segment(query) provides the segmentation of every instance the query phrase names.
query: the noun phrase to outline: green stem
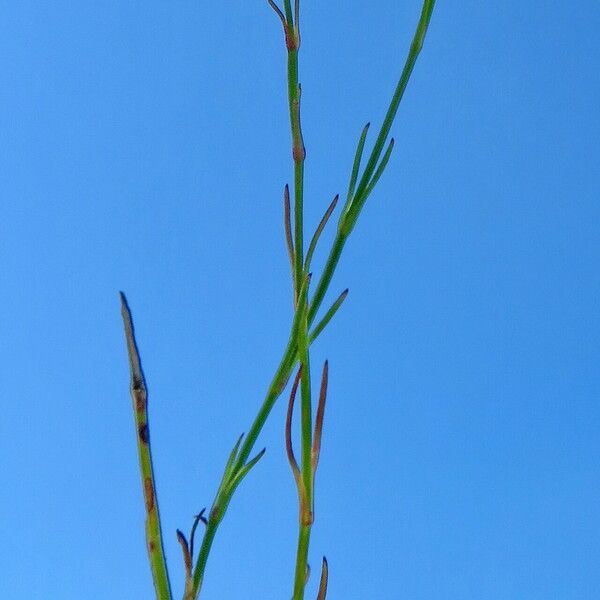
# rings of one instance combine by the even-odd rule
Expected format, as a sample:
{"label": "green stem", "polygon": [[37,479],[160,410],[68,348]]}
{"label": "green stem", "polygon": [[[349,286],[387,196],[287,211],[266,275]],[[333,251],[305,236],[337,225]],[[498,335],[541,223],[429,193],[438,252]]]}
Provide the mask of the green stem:
{"label": "green stem", "polygon": [[[289,344],[270,386],[265,399],[239,452],[233,471],[238,471],[248,458],[257,439],[273,407],[275,402],[282,392],[296,362],[296,350],[294,345],[291,351]],[[195,599],[199,595],[210,550],[220,522],[224,516],[234,490],[226,491],[222,497],[216,496],[202,542],[197,563],[194,570],[194,588],[196,592]]]}
{"label": "green stem", "polygon": [[305,526],[300,525],[299,532],[297,550],[297,558],[294,582],[294,590],[292,600],[303,600],[307,576],[308,552],[311,530],[310,524]]}
{"label": "green stem", "polygon": [[342,231],[339,228],[325,266],[318,283],[312,299],[308,315],[308,322],[309,326],[312,324],[321,305],[330,284],[348,236]]}
{"label": "green stem", "polygon": [[210,551],[220,522],[209,519],[201,545],[198,558],[194,572],[193,581],[194,579],[194,599],[198,597],[200,593],[203,581],[205,569]]}
{"label": "green stem", "polygon": [[424,0],[420,17],[407,58],[376,141],[367,165],[358,185],[355,196],[360,198],[368,185],[384,146],[406,88],[422,46],[429,24],[436,0]]}
{"label": "green stem", "polygon": [[291,0],[284,0],[284,7],[285,17],[287,22],[290,27],[293,27],[293,17],[291,4]]}
{"label": "green stem", "polygon": [[303,246],[303,190],[305,151],[300,121],[300,97],[301,93],[298,78],[298,40],[294,33],[288,33],[288,40],[292,37],[292,43],[288,42],[288,93],[290,120],[292,137],[292,155],[294,163],[294,228],[295,288],[298,294],[303,278],[304,255]]}
{"label": "green stem", "polygon": [[305,315],[298,332],[298,353],[301,366],[301,472],[302,486],[301,503],[299,513],[299,536],[296,563],[293,600],[303,600],[306,577],[310,532],[313,520],[313,477],[312,454],[312,416],[311,393],[310,363],[307,314]]}
{"label": "green stem", "polygon": [[171,590],[163,547],[158,501],[153,471],[147,408],[147,391],[139,354],[135,338],[131,313],[125,295],[121,292],[121,309],[127,345],[131,378],[131,391],[135,420],[140,471],[146,510],[146,522],[145,529],[148,554],[157,600],[171,600]]}
{"label": "green stem", "polygon": [[[290,335],[287,346],[280,363],[269,387],[262,405],[238,453],[230,472],[234,474],[243,468],[264,425],[277,399],[281,394],[297,362],[297,340],[299,328],[306,319],[306,305],[308,282],[308,277],[300,288],[300,297],[292,325]],[[213,504],[202,543],[198,560],[194,569],[194,579],[195,599],[199,595],[208,556],[219,524],[224,516],[235,489],[228,486],[229,481],[224,481]]]}
{"label": "green stem", "polygon": [[241,468],[250,455],[254,445],[277,399],[281,394],[294,369],[298,359],[297,352],[297,345],[298,333],[306,317],[308,278],[305,278],[304,282],[300,288],[300,295],[287,346],[281,361],[268,389],[266,397],[240,449],[236,463],[235,470]]}
{"label": "green stem", "polygon": [[[353,228],[361,208],[366,198],[365,192],[372,190],[369,186],[388,135],[423,43],[428,27],[436,0],[425,0],[413,40],[403,69],[373,149],[357,188],[353,195],[358,204],[352,215],[347,214],[351,208],[348,204],[354,199],[348,198],[347,206],[341,216],[337,233],[325,267],[316,288],[309,312],[309,325],[312,323],[327,291],[339,260],[344,246]],[[349,190],[353,190],[357,175],[358,165],[355,159]],[[362,132],[356,157],[360,158],[368,125]]]}
{"label": "green stem", "polygon": [[306,316],[299,332],[298,338],[299,358],[302,371],[301,376],[301,427],[302,449],[301,453],[302,461],[301,468],[305,494],[306,505],[304,508],[305,513],[312,513],[312,462],[311,458],[312,442],[312,420],[311,395],[310,358],[308,344],[308,333],[307,328],[308,326]]}
{"label": "green stem", "polygon": [[[233,472],[239,471],[248,459],[256,441],[276,401],[281,394],[298,361],[309,366],[308,347],[320,332],[306,338],[304,360],[299,341],[298,318],[305,318],[305,335],[312,324],[328,290],[343,249],[353,227],[363,202],[372,177],[424,39],[436,0],[425,0],[416,33],[405,65],[371,155],[354,195],[359,204],[351,220],[346,218],[347,212],[343,213],[334,242],[307,312],[301,306],[305,281],[303,247],[303,191],[305,152],[300,121],[300,100],[301,92],[298,80],[298,51],[300,43],[299,26],[297,20],[297,1],[293,13],[290,0],[284,0],[284,23],[286,43],[288,51],[288,96],[294,165],[294,287],[297,306],[295,320],[287,347],[270,385],[262,405],[238,453]],[[307,427],[311,423],[310,406],[310,380],[308,375],[305,383],[303,374],[302,430],[303,434],[302,465],[303,484],[307,486],[310,502],[306,502],[310,510],[301,519],[294,589],[294,600],[302,600],[306,577],[306,568],[312,518],[312,473],[308,476],[304,471],[311,468],[310,458],[305,459],[306,448],[311,448],[305,442]],[[224,515],[234,490],[225,492],[223,498],[217,497],[212,509],[218,509],[218,518],[209,519],[194,572],[194,579],[197,597],[201,587],[207,560],[218,526]]]}

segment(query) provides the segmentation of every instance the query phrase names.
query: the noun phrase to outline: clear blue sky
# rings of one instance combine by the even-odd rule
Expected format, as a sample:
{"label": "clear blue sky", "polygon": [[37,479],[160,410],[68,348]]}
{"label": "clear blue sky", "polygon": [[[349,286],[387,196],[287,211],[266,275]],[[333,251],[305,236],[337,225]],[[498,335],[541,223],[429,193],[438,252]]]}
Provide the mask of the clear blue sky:
{"label": "clear blue sky", "polygon": [[[288,267],[281,224],[281,189],[291,177],[283,43],[279,23],[264,2],[82,2],[21,0],[0,5],[0,512],[1,598],[148,600],[153,594],[144,548],[143,513],[117,290],[129,294],[150,391],[151,426],[166,546],[176,597],[181,596],[182,564],[174,529],[189,529],[192,515],[211,502],[227,453],[239,433],[248,429],[284,346],[291,314]],[[600,3],[439,1],[425,46],[393,130],[397,143],[390,165],[348,245],[331,293],[350,287],[348,302],[313,351],[315,365],[330,358],[330,391],[317,493],[308,598],[314,598],[320,555],[330,558],[330,600],[576,600],[600,598],[600,245],[599,241],[600,137]],[[313,226],[334,194],[345,190],[358,133],[367,120],[378,126],[398,76],[420,8],[419,1],[304,2],[301,71],[307,163],[307,223]],[[289,598],[296,540],[297,498],[283,450],[284,402],[278,404],[258,443],[268,454],[238,491],[216,541],[206,576],[205,600],[280,600]]]}

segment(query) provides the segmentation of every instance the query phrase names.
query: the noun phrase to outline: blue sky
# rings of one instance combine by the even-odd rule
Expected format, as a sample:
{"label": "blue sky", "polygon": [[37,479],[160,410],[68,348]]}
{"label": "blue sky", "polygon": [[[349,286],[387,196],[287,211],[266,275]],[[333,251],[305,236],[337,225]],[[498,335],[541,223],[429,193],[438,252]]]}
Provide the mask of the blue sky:
{"label": "blue sky", "polygon": [[[291,312],[288,266],[281,224],[281,189],[291,176],[283,44],[278,22],[264,2],[21,2],[0,5],[0,365],[0,513],[3,598],[142,599],[153,596],[143,543],[143,513],[117,290],[126,290],[132,308],[150,392],[151,428],[165,539],[175,597],[181,596],[182,566],[174,529],[188,530],[194,513],[211,502],[226,456],[238,434],[248,428],[284,348]],[[330,296],[349,286],[347,303],[313,350],[314,365],[330,360],[330,391],[316,495],[316,519],[310,557],[314,570],[306,598],[314,598],[320,556],[330,559],[330,599],[595,599],[600,594],[600,344],[600,245],[598,240],[600,172],[600,5],[596,2],[440,2],[393,131],[397,144],[389,166],[346,248]],[[304,2],[301,71],[306,162],[306,221],[314,226],[334,193],[345,191],[356,141],[365,121],[379,125],[400,70],[420,8],[418,2]],[[239,489],[219,533],[208,567],[203,598],[224,600],[290,598],[296,538],[296,497],[283,446],[284,402],[278,403],[258,443],[268,453]],[[322,265],[327,234],[314,266]]]}

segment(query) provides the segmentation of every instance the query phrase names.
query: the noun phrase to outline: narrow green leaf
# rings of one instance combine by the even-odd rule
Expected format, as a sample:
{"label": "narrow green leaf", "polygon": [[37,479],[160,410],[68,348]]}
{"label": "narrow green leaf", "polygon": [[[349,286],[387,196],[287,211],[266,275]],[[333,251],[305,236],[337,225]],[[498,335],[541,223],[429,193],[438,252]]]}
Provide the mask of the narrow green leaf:
{"label": "narrow green leaf", "polygon": [[367,123],[363,129],[359,140],[353,164],[346,201],[344,208],[340,217],[340,222],[348,209],[354,196],[354,193],[359,171],[366,138],[371,123]]}
{"label": "narrow green leaf", "polygon": [[295,341],[297,338],[299,329],[307,307],[308,299],[308,288],[311,278],[311,274],[306,275],[299,291],[298,301],[292,325],[291,331],[290,342]]}
{"label": "narrow green leaf", "polygon": [[392,138],[373,176],[365,190],[358,196],[354,200],[348,211],[347,216],[348,221],[347,226],[349,231],[353,228],[365,203],[384,171],[389,161],[394,145],[394,138]]}
{"label": "narrow green leaf", "polygon": [[407,58],[386,114],[381,128],[357,189],[357,196],[361,196],[367,187],[374,171],[397,113],[398,108],[402,99],[423,44],[424,39],[429,25],[435,3],[435,0],[424,0],[419,20],[408,54]]}
{"label": "narrow green leaf", "polygon": [[239,449],[241,443],[244,436],[243,432],[239,437],[230,454],[225,468],[225,472],[228,476],[231,473],[233,465]]}
{"label": "narrow green leaf", "polygon": [[235,489],[252,468],[255,466],[264,455],[266,451],[266,448],[263,448],[258,454],[245,465],[235,473],[229,485],[228,495],[232,494]]}
{"label": "narrow green leaf", "polygon": [[287,249],[291,267],[293,284],[295,284],[295,275],[294,271],[295,267],[295,254],[292,236],[291,215],[290,200],[289,191],[289,187],[286,183],[284,190],[284,226]]}
{"label": "narrow green leaf", "polygon": [[235,463],[240,445],[245,434],[241,434],[229,455],[218,490],[216,496],[218,499],[221,495],[222,491],[226,489],[229,485],[231,480],[234,475],[235,471]]}
{"label": "narrow green leaf", "polygon": [[311,333],[309,337],[309,344],[312,344],[331,320],[338,310],[346,298],[348,294],[349,290],[345,289],[340,295],[337,299],[329,309],[321,320],[315,327]]}
{"label": "narrow green leaf", "polygon": [[383,173],[388,163],[395,143],[394,138],[391,138],[390,142],[382,159],[366,190],[365,195],[365,200],[371,192]]}
{"label": "narrow green leaf", "polygon": [[339,199],[339,195],[336,195],[326,211],[319,224],[312,238],[306,255],[304,268],[306,272],[309,270],[313,255],[320,236],[336,206]]}

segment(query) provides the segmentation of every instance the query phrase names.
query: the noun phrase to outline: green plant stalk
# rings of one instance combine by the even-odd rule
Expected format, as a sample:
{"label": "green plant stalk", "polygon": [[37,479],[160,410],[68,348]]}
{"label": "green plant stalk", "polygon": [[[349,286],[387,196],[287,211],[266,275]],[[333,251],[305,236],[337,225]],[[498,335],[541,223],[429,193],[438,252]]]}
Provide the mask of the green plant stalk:
{"label": "green plant stalk", "polygon": [[236,464],[236,468],[240,468],[250,456],[257,438],[261,431],[276,401],[284,390],[298,360],[297,343],[298,333],[304,319],[306,319],[307,303],[309,278],[306,277],[300,289],[299,302],[295,314],[287,346],[282,359],[269,387],[266,397],[241,447]]}
{"label": "green plant stalk", "polygon": [[204,574],[209,554],[218,528],[219,522],[209,520],[203,538],[199,554],[194,573],[194,595],[191,597],[195,600],[199,596],[203,582]]}
{"label": "green plant stalk", "polygon": [[[277,399],[281,394],[293,370],[295,363],[295,346],[293,350],[293,358],[289,358],[292,354],[288,346],[267,393],[266,397],[245,441],[240,449],[233,472],[238,472],[250,455],[257,438],[269,415]],[[197,562],[194,571],[194,579],[195,599],[199,595],[209,554],[219,525],[225,514],[234,491],[225,490],[223,494],[218,494],[214,501],[202,541]]]}
{"label": "green plant stalk", "polygon": [[[303,274],[303,186],[305,153],[300,123],[300,88],[298,82],[298,49],[300,41],[298,23],[294,24],[290,0],[285,0],[284,5],[285,12],[284,27],[288,52],[288,93],[294,164],[294,189],[295,195],[294,218],[294,235],[295,241],[294,266],[295,298],[300,302]],[[407,60],[364,174],[353,197],[347,200],[351,202],[360,196],[371,182],[370,177],[374,171],[423,42],[436,0],[425,0],[417,29]],[[288,344],[257,415],[240,449],[234,470],[239,470],[251,454],[255,443],[276,401],[280,396],[298,361],[297,331],[293,326]],[[344,247],[363,205],[359,204],[350,221],[346,207],[342,213],[335,239],[308,310],[307,327],[312,325],[329,287]],[[234,490],[232,490],[221,507],[219,520],[207,526],[194,573],[194,581],[197,585],[195,599],[199,594],[208,556],[219,524],[224,515]],[[306,530],[301,527],[299,534],[298,547],[300,554],[307,551],[310,538],[310,527]],[[313,336],[308,336],[311,344],[322,328]],[[301,313],[297,307],[295,318]]]}
{"label": "green plant stalk", "polygon": [[[436,0],[425,0],[415,34],[403,69],[367,165],[356,190],[348,200],[340,218],[337,233],[325,266],[316,288],[309,313],[309,325],[312,324],[329,286],[345,244],[354,226],[366,199],[365,192],[368,188],[394,119],[423,43],[430,21]],[[357,174],[353,172],[349,189],[353,189]],[[361,152],[364,145],[364,130],[358,145]]]}
{"label": "green plant stalk", "polygon": [[[279,366],[268,389],[266,397],[245,439],[238,452],[230,471],[230,480],[243,468],[251,453],[257,438],[265,423],[277,399],[281,394],[292,372],[297,361],[297,343],[298,331],[306,317],[307,308],[306,303],[309,278],[307,277],[300,289],[300,295],[287,346]],[[236,488],[228,486],[226,473],[212,506],[193,576],[195,595],[196,599],[200,593],[207,561],[219,525],[224,516]]]}
{"label": "green plant stalk", "polygon": [[303,600],[306,581],[310,536],[313,519],[313,501],[312,424],[311,385],[308,327],[307,315],[305,315],[298,333],[298,352],[301,369],[301,441],[302,445],[301,454],[301,475],[303,492],[299,515],[299,531],[294,584],[293,600]]}
{"label": "green plant stalk", "polygon": [[[299,22],[299,1],[295,0],[295,13],[292,17],[291,0],[285,0],[286,25],[285,29],[286,45],[288,52],[288,96],[292,143],[292,155],[294,163],[294,250],[295,292],[300,295],[300,286],[305,276],[303,249],[303,195],[304,165],[306,153],[301,129],[300,112],[301,89],[298,78],[298,53],[300,45]],[[300,525],[293,600],[303,600],[306,577],[308,551],[312,518],[312,482],[313,478],[311,454],[312,444],[312,421],[308,319],[307,315],[303,313],[298,333],[298,357],[301,367],[301,420],[302,442],[302,461],[301,470],[304,492],[303,496],[304,504],[301,508]],[[302,302],[307,306],[308,300],[297,295],[298,306]],[[308,296],[308,285],[303,292]],[[295,360],[290,367],[294,367]]]}
{"label": "green plant stalk", "polygon": [[312,325],[329,287],[334,274],[345,244],[350,234],[342,234],[339,227],[325,266],[314,293],[308,315],[308,325]]}
{"label": "green plant stalk", "polygon": [[146,510],[146,524],[145,529],[148,554],[157,600],[172,600],[171,591],[163,546],[159,510],[153,471],[147,409],[147,392],[143,372],[135,338],[131,313],[125,295],[120,292],[121,309],[127,345],[131,379],[131,392],[136,426],[139,463]]}
{"label": "green plant stalk", "polygon": [[310,543],[311,525],[306,525],[300,524],[298,536],[297,551],[297,557],[294,581],[294,588],[292,600],[303,600],[304,596],[304,592],[307,580],[308,568],[308,550]]}
{"label": "green plant stalk", "polygon": [[365,192],[368,187],[392,125],[394,121],[401,101],[422,47],[435,4],[435,0],[424,0],[421,13],[405,64],[393,95],[381,128],[370,156],[351,203],[357,202],[354,218],[347,224],[352,228],[367,197]]}
{"label": "green plant stalk", "polygon": [[303,278],[304,257],[303,250],[304,243],[303,224],[303,193],[305,150],[300,121],[300,103],[301,91],[298,78],[298,55],[300,43],[299,35],[292,21],[288,20],[286,30],[286,44],[288,51],[287,69],[288,73],[288,97],[290,121],[292,138],[292,156],[294,164],[294,252],[295,290],[298,295]]}

